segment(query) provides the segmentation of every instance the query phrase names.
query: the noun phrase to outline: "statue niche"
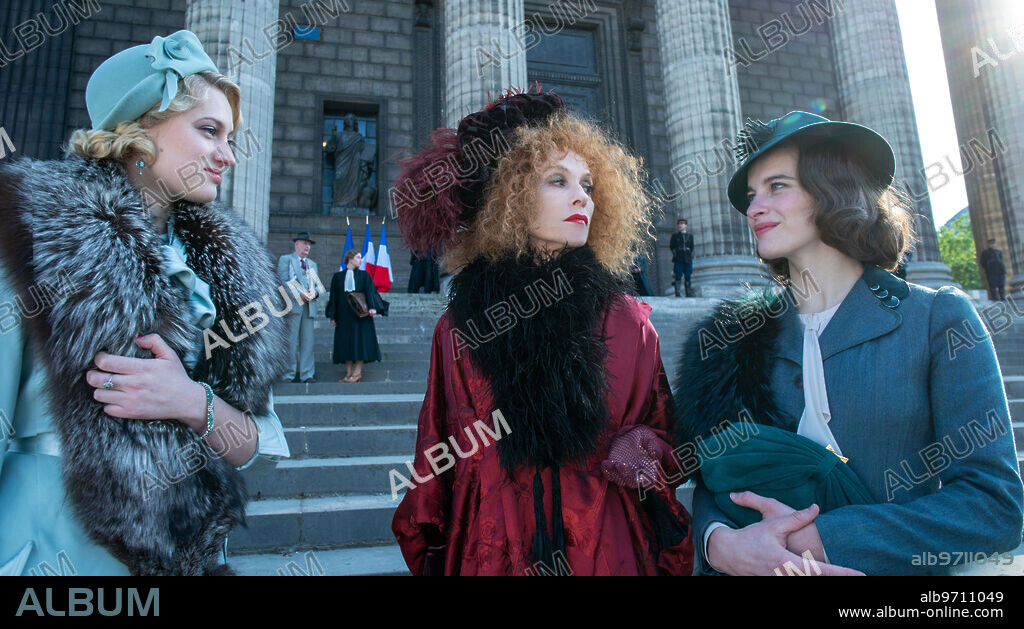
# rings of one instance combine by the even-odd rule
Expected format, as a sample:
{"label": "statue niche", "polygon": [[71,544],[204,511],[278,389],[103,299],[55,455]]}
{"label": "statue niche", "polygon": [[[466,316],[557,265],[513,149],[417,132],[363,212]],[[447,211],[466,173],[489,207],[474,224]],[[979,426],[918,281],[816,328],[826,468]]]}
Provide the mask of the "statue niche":
{"label": "statue niche", "polygon": [[335,128],[324,147],[324,151],[334,168],[330,215],[370,214],[376,207],[377,195],[372,180],[375,158],[375,146],[366,143],[365,138],[358,132],[358,121],[352,113],[345,115],[341,134]]}

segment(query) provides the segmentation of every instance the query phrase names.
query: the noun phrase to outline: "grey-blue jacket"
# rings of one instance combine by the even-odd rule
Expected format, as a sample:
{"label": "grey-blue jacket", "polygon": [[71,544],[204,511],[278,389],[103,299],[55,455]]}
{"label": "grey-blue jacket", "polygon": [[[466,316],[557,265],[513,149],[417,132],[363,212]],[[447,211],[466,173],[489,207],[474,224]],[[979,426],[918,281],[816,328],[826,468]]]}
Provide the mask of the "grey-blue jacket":
{"label": "grey-blue jacket", "polygon": [[[819,515],[815,522],[830,562],[872,574],[949,573],[953,567],[915,565],[914,556],[944,552],[1002,552],[1020,545],[1024,523],[1024,496],[1004,387],[991,337],[965,294],[948,286],[937,291],[904,281],[871,266],[851,290],[820,337],[832,431],[851,467],[863,482],[877,504],[846,506]],[[802,327],[791,307],[782,315],[771,361],[770,385],[773,399],[783,414],[783,427],[795,431],[804,408],[802,381]],[[714,520],[731,524],[714,505],[709,493],[699,486],[694,497],[694,536],[697,572],[711,571],[703,555],[703,534]]]}

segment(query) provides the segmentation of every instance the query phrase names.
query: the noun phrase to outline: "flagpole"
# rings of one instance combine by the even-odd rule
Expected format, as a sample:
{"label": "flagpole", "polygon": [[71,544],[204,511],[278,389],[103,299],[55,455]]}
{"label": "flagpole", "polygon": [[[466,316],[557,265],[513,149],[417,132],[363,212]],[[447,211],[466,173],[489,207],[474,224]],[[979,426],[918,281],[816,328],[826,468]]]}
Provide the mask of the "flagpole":
{"label": "flagpole", "polygon": [[342,260],[339,266],[339,272],[343,271],[346,266],[344,262],[344,254],[350,249],[354,248],[354,242],[352,242],[351,228],[350,221],[348,216],[346,216],[346,238],[343,250]]}

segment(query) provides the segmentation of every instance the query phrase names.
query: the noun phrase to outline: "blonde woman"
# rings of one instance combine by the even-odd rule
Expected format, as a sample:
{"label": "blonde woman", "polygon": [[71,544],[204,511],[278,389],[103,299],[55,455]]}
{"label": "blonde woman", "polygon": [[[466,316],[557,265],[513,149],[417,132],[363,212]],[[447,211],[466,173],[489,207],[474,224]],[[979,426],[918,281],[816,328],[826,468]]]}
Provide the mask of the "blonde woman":
{"label": "blonde woman", "polygon": [[93,128],[72,134],[66,160],[45,162],[24,159],[0,169],[0,294],[24,308],[0,338],[0,405],[7,429],[0,435],[0,565],[3,574],[24,574],[69,561],[78,574],[229,574],[222,555],[228,530],[244,520],[246,493],[238,470],[258,458],[288,455],[269,387],[283,368],[286,345],[282,320],[269,316],[261,329],[247,306],[277,294],[271,259],[235,213],[213,203],[225,170],[235,163],[229,140],[240,123],[238,86],[219,73],[192,32],[182,31],[115,54],[93,73],[85,93]]}

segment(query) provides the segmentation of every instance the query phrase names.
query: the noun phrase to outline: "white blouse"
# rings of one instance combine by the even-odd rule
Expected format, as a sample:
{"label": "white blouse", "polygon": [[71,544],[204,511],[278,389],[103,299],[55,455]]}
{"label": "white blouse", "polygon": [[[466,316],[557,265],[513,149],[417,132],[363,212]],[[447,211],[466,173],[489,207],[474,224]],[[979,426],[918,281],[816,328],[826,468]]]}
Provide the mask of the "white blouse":
{"label": "white blouse", "polygon": [[831,415],[828,403],[824,371],[819,338],[841,304],[837,305],[822,312],[809,314],[798,314],[798,318],[804,328],[802,377],[805,406],[799,424],[797,433],[825,447],[830,446],[837,455],[842,456],[840,448],[828,425],[831,419]]}

